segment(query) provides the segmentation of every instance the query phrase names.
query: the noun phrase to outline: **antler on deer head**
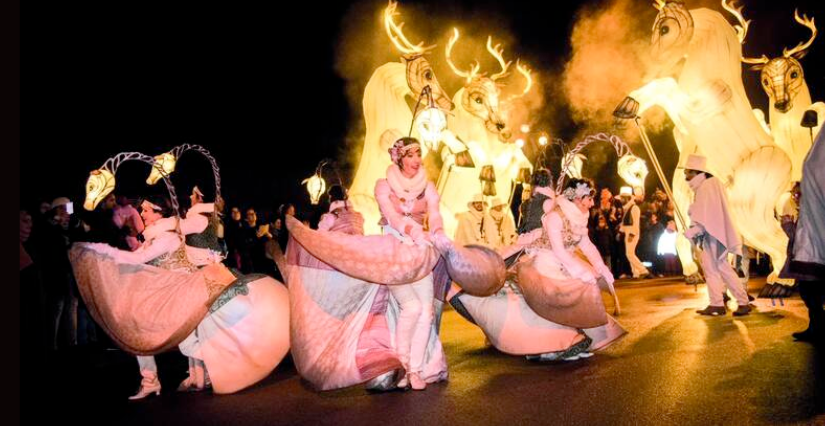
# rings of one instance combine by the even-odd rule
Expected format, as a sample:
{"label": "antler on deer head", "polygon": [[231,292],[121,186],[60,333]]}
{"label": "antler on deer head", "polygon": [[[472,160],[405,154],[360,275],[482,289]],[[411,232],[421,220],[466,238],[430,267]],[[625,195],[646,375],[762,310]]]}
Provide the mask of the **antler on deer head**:
{"label": "antler on deer head", "polygon": [[736,7],[735,0],[732,0],[729,4],[727,0],[722,0],[722,7],[737,19],[740,25],[734,25],[734,29],[736,30],[737,36],[741,44],[744,44],[748,29],[751,21],[745,19],[742,13],[744,6]]}
{"label": "antler on deer head", "polygon": [[499,43],[492,47],[492,39],[489,35],[486,46],[488,51],[499,63],[501,67],[501,72],[491,75],[491,80],[495,81],[507,75],[507,71],[512,61],[506,62],[503,58],[503,49]]}
{"label": "antler on deer head", "polygon": [[433,49],[436,45],[425,46],[423,41],[415,45],[410,42],[403,33],[402,29],[405,23],[395,24],[393,20],[394,16],[401,14],[396,11],[398,2],[390,1],[384,12],[384,24],[388,36],[397,49],[407,56],[418,56],[423,54],[427,51]]}
{"label": "antler on deer head", "polygon": [[476,61],[471,67],[470,71],[462,71],[454,64],[451,58],[451,53],[452,49],[459,37],[459,32],[457,28],[453,28],[453,35],[450,39],[446,48],[446,58],[448,64],[454,73],[470,82],[473,78],[477,76],[480,69],[480,64]]}
{"label": "antler on deer head", "polygon": [[531,74],[531,70],[524,65],[521,64],[520,61],[517,61],[517,65],[516,67],[517,71],[525,77],[527,83],[521,95],[518,96],[523,96],[527,94],[532,87],[533,83],[533,79]]}
{"label": "antler on deer head", "polygon": [[656,9],[661,11],[664,6],[666,5],[666,1],[664,0],[655,0],[654,6]]}
{"label": "antler on deer head", "polygon": [[[745,19],[742,13],[744,6],[736,7],[735,0],[732,0],[729,4],[727,0],[722,0],[721,4],[723,8],[736,18],[740,25],[733,25],[741,44],[744,44],[751,21]],[[756,65],[755,69],[759,68],[763,65],[769,63],[769,58],[763,54],[760,58],[750,58],[743,56],[742,58],[742,62],[747,64]]]}
{"label": "antler on deer head", "polygon": [[812,34],[808,41],[797,45],[797,46],[789,50],[787,49],[783,49],[783,57],[795,57],[796,59],[800,59],[806,55],[809,48],[817,35],[817,29],[814,22],[814,18],[808,19],[806,15],[800,17],[796,9],[794,19],[800,24],[810,29]]}

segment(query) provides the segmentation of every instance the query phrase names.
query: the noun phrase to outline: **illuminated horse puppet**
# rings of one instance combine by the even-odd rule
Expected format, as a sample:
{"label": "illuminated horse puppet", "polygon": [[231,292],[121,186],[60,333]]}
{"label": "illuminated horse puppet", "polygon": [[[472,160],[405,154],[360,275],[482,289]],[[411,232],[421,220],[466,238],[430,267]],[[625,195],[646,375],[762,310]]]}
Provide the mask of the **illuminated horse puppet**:
{"label": "illuminated horse puppet", "polygon": [[[752,64],[751,69],[760,72],[761,86],[770,99],[769,127],[775,143],[787,153],[792,163],[792,181],[800,181],[802,176],[802,165],[812,143],[811,134],[816,135],[821,127],[825,113],[825,103],[821,102],[812,103],[811,96],[805,80],[803,70],[799,60],[806,55],[817,34],[817,30],[813,18],[801,17],[795,12],[795,21],[811,30],[811,38],[791,49],[783,49],[782,56],[770,59],[764,55],[757,59],[751,58],[743,58],[743,63]],[[813,128],[809,129],[801,126],[803,117],[809,109],[817,112],[817,120]],[[742,17],[740,10],[729,10],[741,23],[745,35],[749,22]]]}
{"label": "illuminated horse puppet", "polygon": [[[680,153],[679,165],[684,164],[689,154],[700,153],[707,157],[709,167],[727,186],[734,223],[747,244],[771,256],[775,270],[767,280],[772,283],[777,281],[778,269],[784,264],[787,239],[774,215],[774,205],[782,193],[788,188],[792,163],[755,117],[744,90],[741,69],[741,29],[738,34],[719,12],[703,8],[688,11],[682,2],[661,2],[651,39],[655,79],[631,93],[617,110],[624,117],[640,114],[654,106],[662,107],[674,123],[674,137]],[[683,213],[691,202],[691,193],[683,176],[678,172],[673,179],[674,202]],[[692,258],[689,242],[681,237],[677,244],[685,275],[695,274],[698,269]]]}
{"label": "illuminated horse puppet", "polygon": [[[448,117],[448,130],[442,137],[445,147],[442,152],[443,163],[437,187],[441,197],[441,209],[445,234],[452,236],[457,226],[456,214],[465,211],[474,194],[481,192],[480,172],[484,166],[493,165],[496,194],[504,199],[511,195],[511,183],[517,178],[520,167],[532,169],[532,165],[518,146],[510,141],[511,132],[507,124],[507,110],[513,101],[529,92],[532,82],[529,69],[517,63],[517,70],[528,82],[521,93],[502,101],[499,80],[505,76],[511,63],[504,60],[499,45],[493,46],[491,38],[487,39],[487,50],[497,59],[502,71],[487,77],[478,74],[480,67],[477,61],[467,72],[456,67],[451,58],[451,51],[459,37],[459,31],[455,28],[446,49],[447,61],[454,73],[465,79],[465,85],[452,97],[456,109]],[[473,163],[470,167],[457,167],[456,155],[463,151],[468,151]]]}
{"label": "illuminated horse puppet", "polygon": [[[399,51],[403,53],[402,62],[393,62],[382,65],[375,71],[366,85],[363,100],[366,134],[359,164],[349,191],[349,197],[354,206],[364,217],[364,226],[365,234],[380,234],[379,222],[381,215],[373,195],[376,181],[385,177],[387,168],[392,164],[388,150],[398,137],[405,136],[413,121],[413,113],[407,101],[408,96],[415,103],[427,85],[438,108],[449,111],[452,105],[439,83],[430,64],[423,54],[434,46],[424,47],[422,42],[414,46],[402,33],[402,24],[396,25],[392,18],[397,15],[395,2],[390,2],[384,12],[384,20],[385,28],[390,39]],[[414,131],[413,137],[420,136]]]}

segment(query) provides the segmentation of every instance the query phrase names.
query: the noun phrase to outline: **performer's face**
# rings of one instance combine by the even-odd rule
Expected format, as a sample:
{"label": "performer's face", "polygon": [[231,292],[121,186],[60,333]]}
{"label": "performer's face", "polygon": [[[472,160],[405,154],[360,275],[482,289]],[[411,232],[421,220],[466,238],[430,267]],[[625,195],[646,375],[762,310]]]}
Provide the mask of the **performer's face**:
{"label": "performer's face", "polygon": [[474,209],[477,211],[482,211],[483,209],[483,203],[479,202],[473,202],[472,204]]}
{"label": "performer's face", "polygon": [[115,207],[116,203],[116,198],[114,194],[110,194],[105,198],[103,206],[104,210],[111,210]]}
{"label": "performer's face", "polygon": [[420,149],[416,148],[411,148],[402,159],[401,170],[404,175],[408,177],[415,176],[421,166],[421,154]]}
{"label": "performer's face", "polygon": [[162,214],[154,210],[153,210],[151,206],[144,202],[141,206],[141,216],[146,226],[150,226],[158,220],[162,218]]}
{"label": "performer's face", "polygon": [[579,209],[583,212],[587,212],[594,205],[594,201],[592,196],[586,196],[574,199],[574,204],[576,204]]}
{"label": "performer's face", "polygon": [[691,180],[701,172],[695,170],[685,169],[685,171],[684,172],[686,181],[690,181]]}

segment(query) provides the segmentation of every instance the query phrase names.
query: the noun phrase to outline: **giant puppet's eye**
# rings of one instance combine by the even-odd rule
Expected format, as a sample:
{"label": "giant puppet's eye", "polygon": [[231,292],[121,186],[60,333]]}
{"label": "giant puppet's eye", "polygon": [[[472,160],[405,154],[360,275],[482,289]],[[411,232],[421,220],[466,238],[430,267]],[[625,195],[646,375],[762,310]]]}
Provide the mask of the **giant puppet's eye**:
{"label": "giant puppet's eye", "polygon": [[793,71],[791,74],[791,78],[795,79],[799,77],[799,75],[797,71]]}
{"label": "giant puppet's eye", "polygon": [[669,26],[665,25],[662,25],[659,30],[660,36],[663,36],[669,33]]}

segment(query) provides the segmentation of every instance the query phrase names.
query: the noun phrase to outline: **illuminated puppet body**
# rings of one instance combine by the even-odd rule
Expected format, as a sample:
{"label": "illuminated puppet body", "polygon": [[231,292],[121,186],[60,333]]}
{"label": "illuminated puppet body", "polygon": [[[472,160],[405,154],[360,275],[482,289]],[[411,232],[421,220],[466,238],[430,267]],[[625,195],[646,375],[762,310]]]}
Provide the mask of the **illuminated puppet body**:
{"label": "illuminated puppet body", "polygon": [[[507,66],[501,58],[501,50],[492,47],[488,38],[488,50],[499,60],[503,71],[490,77],[477,76],[477,66],[467,72],[461,72],[450,62],[451,66],[456,73],[468,79],[466,85],[455,94],[453,98],[455,109],[448,117],[448,131],[444,138],[457,138],[460,142],[456,143],[445,140],[447,148],[442,151],[444,161],[438,183],[445,234],[453,235],[457,226],[455,215],[463,211],[481,187],[479,176],[483,166],[492,165],[495,173],[495,183],[496,195],[504,199],[509,199],[511,192],[511,183],[517,178],[520,168],[532,169],[532,165],[518,146],[513,143],[508,143],[511,133],[508,127],[505,109],[500,100],[500,91],[495,80],[506,72]],[[455,167],[456,144],[467,148],[474,164],[474,167]],[[456,30],[448,46],[447,55],[449,61],[450,49],[459,36]],[[529,71],[519,66],[518,71],[528,79],[528,86],[525,92],[530,88]],[[507,208],[506,214],[511,214]]]}
{"label": "illuminated puppet body", "polygon": [[[755,117],[745,94],[741,76],[741,47],[735,31],[719,13],[708,9],[687,10],[682,3],[668,3],[662,6],[655,25],[652,41],[652,52],[655,63],[660,67],[653,75],[657,78],[628,95],[639,102],[639,114],[654,106],[662,106],[674,124],[674,137],[680,153],[679,164],[683,164],[689,154],[700,153],[707,157],[709,166],[728,188],[734,222],[748,244],[770,255],[775,265],[783,265],[788,240],[774,216],[774,204],[790,182],[791,163],[787,155],[776,146]],[[690,203],[690,194],[686,181],[677,174],[673,182],[674,203],[684,212]],[[691,256],[689,242],[680,237],[678,247],[685,276],[698,272]],[[769,278],[770,283],[776,280],[776,270]]]}
{"label": "illuminated puppet body", "polygon": [[[802,165],[811,146],[812,140],[811,134],[816,135],[821,127],[825,113],[825,103],[819,102],[813,103],[804,76],[802,67],[798,60],[805,56],[817,33],[814,20],[797,14],[794,19],[811,30],[812,36],[806,43],[802,43],[790,50],[784,49],[782,56],[770,59],[763,55],[760,59],[743,58],[744,63],[754,64],[751,69],[761,71],[760,78],[763,89],[770,99],[769,119],[770,123],[770,131],[776,144],[788,154],[792,163],[792,181],[800,181],[802,177]],[[801,126],[803,116],[807,110],[816,110],[818,120],[812,131]],[[742,22],[746,28],[749,21]],[[735,14],[739,19],[742,14]]]}
{"label": "illuminated puppet body", "polygon": [[[429,86],[435,103],[443,110],[450,110],[450,101],[439,84],[429,63],[423,55],[426,49],[419,46],[413,46],[403,37],[398,26],[392,23],[392,18],[395,14],[395,3],[391,3],[385,11],[385,23],[390,38],[405,55],[402,62],[387,63],[377,68],[366,85],[363,100],[363,105],[366,133],[360,161],[349,190],[349,198],[355,207],[364,217],[364,230],[367,235],[380,233],[379,221],[381,217],[373,192],[376,181],[383,178],[391,162],[386,152],[395,141],[390,138],[381,138],[385,131],[394,130],[406,136],[414,117],[407,100],[409,96],[415,103],[424,87]],[[422,155],[426,155],[426,142],[422,147]],[[412,137],[418,137],[417,129],[413,129]]]}

